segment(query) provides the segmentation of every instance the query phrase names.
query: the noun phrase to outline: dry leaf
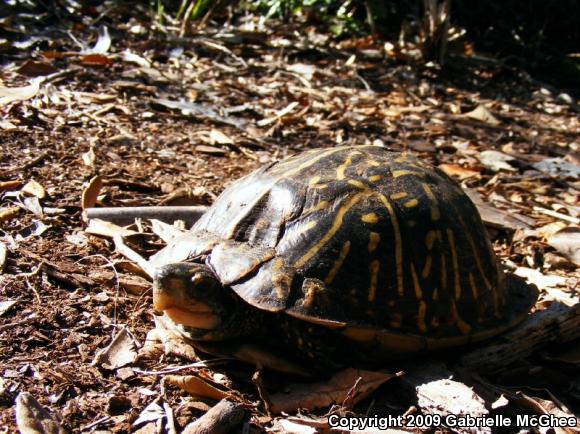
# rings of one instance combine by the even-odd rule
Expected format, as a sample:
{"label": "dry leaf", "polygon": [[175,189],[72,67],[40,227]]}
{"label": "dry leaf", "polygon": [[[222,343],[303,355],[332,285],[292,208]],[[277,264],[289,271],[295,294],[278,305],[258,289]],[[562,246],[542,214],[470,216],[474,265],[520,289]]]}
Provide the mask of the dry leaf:
{"label": "dry leaf", "polygon": [[227,155],[227,151],[223,149],[217,147],[205,145],[197,145],[194,151],[212,155],[223,156]]}
{"label": "dry leaf", "polygon": [[215,144],[233,144],[234,142],[231,138],[222,132],[218,130],[212,129],[210,132],[210,143]]}
{"label": "dry leaf", "polygon": [[280,119],[284,116],[288,114],[293,110],[299,105],[299,102],[295,101],[291,103],[286,107],[280,111],[274,116],[270,118],[263,119],[257,122],[257,126],[262,127],[269,125],[275,122]]}
{"label": "dry leaf", "polygon": [[5,208],[1,208],[0,211],[0,223],[11,220],[17,216],[21,209],[21,208],[16,206],[12,206],[12,207]]}
{"label": "dry leaf", "polygon": [[46,196],[46,191],[43,186],[34,180],[30,180],[27,184],[22,187],[21,192],[27,195],[36,197],[39,199],[44,199]]}
{"label": "dry leaf", "polygon": [[311,384],[298,384],[290,387],[290,393],[278,393],[270,396],[271,410],[274,414],[278,414],[282,412],[293,412],[300,408],[311,410],[318,408],[326,407],[335,403],[342,403],[347,397],[349,393],[355,384],[360,379],[353,398],[353,403],[359,402],[375,390],[386,381],[394,377],[394,375],[385,373],[352,369],[346,369],[334,375],[331,379],[326,382],[315,383]]}
{"label": "dry leaf", "polygon": [[524,267],[518,267],[514,273],[515,274],[526,279],[529,283],[534,284],[539,288],[537,289],[543,290],[560,285],[565,284],[566,280],[564,277],[553,275],[543,275],[540,271]]}
{"label": "dry leaf", "polygon": [[91,146],[89,150],[87,152],[83,153],[81,157],[84,165],[89,167],[93,167],[95,163],[96,159],[96,155],[92,146]]}
{"label": "dry leaf", "polygon": [[8,251],[6,244],[4,242],[0,241],[0,274],[2,274],[4,270],[6,264]]}
{"label": "dry leaf", "polygon": [[97,201],[100,192],[103,186],[103,182],[100,176],[94,176],[89,182],[89,183],[83,191],[82,194],[82,201],[81,205],[83,210],[94,207]]}
{"label": "dry leaf", "polygon": [[18,302],[16,300],[12,300],[8,299],[9,300],[0,301],[0,316],[4,315],[7,312]]}
{"label": "dry leaf", "polygon": [[465,168],[461,166],[453,164],[440,164],[438,167],[442,170],[448,175],[450,176],[459,178],[461,180],[467,179],[471,177],[477,176],[480,174],[479,171]]}
{"label": "dry leaf", "polygon": [[517,160],[513,157],[498,151],[491,150],[481,152],[478,158],[483,165],[487,168],[493,171],[498,171],[502,170],[511,171],[515,171],[518,170],[509,164],[510,161],[514,161]]}
{"label": "dry leaf", "polygon": [[16,101],[23,101],[32,98],[37,95],[40,89],[40,85],[45,78],[39,77],[31,80],[31,84],[27,86],[21,87],[5,88],[7,87],[0,87],[0,104],[7,104]]}
{"label": "dry leaf", "polygon": [[22,182],[19,180],[11,180],[13,181],[8,181],[0,182],[0,192],[12,190],[20,186]]}
{"label": "dry leaf", "polygon": [[560,253],[571,261],[580,266],[580,228],[576,227],[569,227],[558,232],[547,238],[547,243],[554,248]]}
{"label": "dry leaf", "polygon": [[126,290],[130,293],[136,295],[140,295],[148,291],[151,287],[151,283],[142,277],[135,275],[119,275],[119,280],[118,282],[120,287]]}
{"label": "dry leaf", "polygon": [[465,117],[483,122],[493,126],[496,126],[500,124],[499,120],[493,116],[493,115],[484,105],[479,105],[473,110],[462,115]]}
{"label": "dry leaf", "polygon": [[19,74],[31,77],[46,76],[58,72],[58,69],[51,64],[44,62],[34,61],[28,60],[16,70]]}
{"label": "dry leaf", "polygon": [[227,392],[219,389],[199,377],[191,375],[184,376],[174,375],[168,375],[163,378],[165,382],[178,387],[183,390],[195,396],[217,400],[225,399],[228,395]]}
{"label": "dry leaf", "polygon": [[60,424],[45,408],[40,405],[32,395],[26,392],[21,392],[16,399],[16,423],[21,434],[64,434],[66,431],[62,428]]}
{"label": "dry leaf", "polygon": [[89,66],[109,66],[113,64],[113,60],[105,55],[99,54],[87,54],[89,55],[82,56],[80,60],[81,60],[82,64]]}
{"label": "dry leaf", "polygon": [[92,365],[99,365],[106,369],[111,370],[122,367],[134,362],[136,360],[137,354],[136,350],[137,345],[134,339],[126,328],[122,328],[120,332],[115,336],[110,344],[105,348],[99,351],[95,356]]}
{"label": "dry leaf", "polygon": [[125,237],[136,235],[139,233],[137,232],[117,225],[113,223],[98,219],[90,219],[88,226],[85,230],[85,232],[94,235],[98,235],[106,237],[113,238],[116,236]]}

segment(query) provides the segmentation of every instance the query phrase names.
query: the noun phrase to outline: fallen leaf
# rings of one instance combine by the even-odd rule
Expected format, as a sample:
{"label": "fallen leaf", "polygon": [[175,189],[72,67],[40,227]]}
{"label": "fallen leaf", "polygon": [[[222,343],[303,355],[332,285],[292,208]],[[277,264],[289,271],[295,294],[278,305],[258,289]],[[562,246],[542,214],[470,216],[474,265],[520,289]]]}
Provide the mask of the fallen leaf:
{"label": "fallen leaf", "polygon": [[17,216],[21,209],[22,208],[15,206],[11,206],[13,207],[4,208],[0,208],[0,223],[11,220]]}
{"label": "fallen leaf", "polygon": [[91,146],[89,150],[87,152],[83,153],[81,157],[85,166],[92,167],[94,166],[96,159],[96,155],[92,146]]}
{"label": "fallen leaf", "polygon": [[29,60],[17,69],[17,73],[30,77],[46,76],[58,72],[58,69],[51,64],[46,62],[33,61]]}
{"label": "fallen leaf", "polygon": [[89,66],[109,66],[113,64],[113,60],[105,55],[99,54],[87,54],[89,55],[82,56],[80,60],[81,60],[82,64]]}
{"label": "fallen leaf", "polygon": [[499,120],[493,116],[493,115],[484,105],[479,105],[473,110],[469,112],[463,114],[463,116],[472,119],[480,121],[488,124],[494,126],[496,126],[500,124]]}
{"label": "fallen leaf", "polygon": [[137,232],[117,225],[113,223],[98,219],[90,219],[88,226],[85,230],[85,232],[94,235],[98,235],[106,237],[113,238],[116,236],[126,237],[136,235],[139,233]]}
{"label": "fallen leaf", "polygon": [[9,300],[11,299],[8,300],[0,301],[0,316],[4,315],[7,312],[18,302],[15,300]]}
{"label": "fallen leaf", "polygon": [[118,282],[120,287],[126,290],[130,293],[136,295],[140,295],[146,292],[151,289],[151,282],[150,282],[142,277],[135,275],[119,275],[119,280]]}
{"label": "fallen leaf", "polygon": [[141,56],[129,51],[130,50],[125,50],[122,54],[122,58],[124,62],[134,63],[142,67],[146,68],[150,68],[151,66],[150,62],[146,59]]}
{"label": "fallen leaf", "polygon": [[83,210],[94,207],[97,201],[100,192],[103,186],[103,182],[101,176],[95,176],[90,180],[88,184],[84,189],[82,193],[81,206]]}
{"label": "fallen leaf", "polygon": [[513,274],[515,274],[526,279],[530,283],[536,285],[540,290],[544,290],[548,288],[552,288],[565,283],[567,278],[555,275],[543,275],[540,271],[533,269],[525,267],[518,267]]}
{"label": "fallen leaf", "polygon": [[47,230],[51,227],[46,225],[41,221],[36,221],[27,227],[18,231],[15,237],[15,240],[20,241],[26,240],[34,236],[39,236],[43,234]]}
{"label": "fallen leaf", "polygon": [[0,274],[2,274],[6,265],[8,250],[6,245],[4,242],[0,241]]}
{"label": "fallen leaf", "polygon": [[352,369],[347,369],[335,374],[329,381],[310,384],[297,384],[290,387],[290,393],[278,393],[270,396],[271,410],[274,414],[278,414],[282,412],[293,412],[300,408],[311,410],[318,408],[326,407],[335,403],[342,403],[352,391],[353,386],[358,382],[358,386],[353,397],[353,403],[359,402],[379,387],[383,383],[394,377],[394,375],[385,373]]}
{"label": "fallen leaf", "polygon": [[209,399],[220,400],[225,398],[229,395],[227,392],[217,388],[199,377],[191,375],[182,376],[176,375],[168,375],[164,377],[164,381],[169,384],[173,385],[195,396]]}
{"label": "fallen leaf", "polygon": [[131,424],[135,427],[148,422],[152,422],[156,421],[165,417],[165,412],[163,408],[157,401],[154,401],[148,405],[141,413],[138,418]]}
{"label": "fallen leaf", "polygon": [[207,154],[214,155],[223,156],[227,155],[227,151],[223,149],[217,147],[204,145],[198,145],[195,147],[195,151]]}
{"label": "fallen leaf", "polygon": [[291,112],[299,105],[299,101],[292,101],[288,106],[276,113],[276,115],[270,118],[263,119],[259,121],[255,122],[257,126],[262,127],[269,125],[275,122]]}
{"label": "fallen leaf", "polygon": [[8,181],[0,182],[0,192],[12,190],[20,186],[22,182],[19,180],[11,180],[13,181]]}
{"label": "fallen leaf", "polygon": [[7,104],[16,101],[22,101],[30,99],[37,95],[40,89],[40,85],[44,79],[43,77],[32,78],[30,85],[22,87],[11,87],[13,88],[0,87],[0,104]]}
{"label": "fallen leaf", "polygon": [[46,196],[46,191],[41,184],[34,180],[30,180],[29,182],[22,187],[21,192],[27,195],[36,197],[39,199],[44,199]]}
{"label": "fallen leaf", "polygon": [[61,426],[59,422],[43,407],[39,403],[30,393],[22,392],[16,397],[16,423],[21,434],[64,434],[66,431]]}
{"label": "fallen leaf", "polygon": [[112,42],[108,30],[107,26],[101,26],[99,29],[99,33],[98,38],[94,46],[87,50],[83,51],[84,54],[104,54],[108,52],[110,48]]}
{"label": "fallen leaf", "polygon": [[447,175],[458,178],[461,180],[467,179],[475,176],[479,176],[480,172],[476,170],[465,168],[461,166],[453,164],[440,164],[438,167],[446,173]]}
{"label": "fallen leaf", "polygon": [[513,157],[498,151],[490,150],[481,152],[478,158],[483,165],[487,168],[491,170],[496,172],[501,170],[512,171],[516,171],[517,169],[510,165],[509,162],[517,160]]}
{"label": "fallen leaf", "polygon": [[547,238],[547,243],[554,248],[561,254],[577,265],[580,265],[580,228],[576,227],[569,227],[558,232]]}
{"label": "fallen leaf", "polygon": [[210,132],[210,142],[213,144],[233,144],[234,142],[231,138],[224,133],[218,130],[212,129]]}
{"label": "fallen leaf", "polygon": [[134,362],[136,360],[137,354],[136,350],[137,345],[133,337],[126,328],[122,328],[120,332],[116,335],[108,346],[97,353],[92,363],[93,366],[99,365],[104,368],[110,370],[122,367]]}
{"label": "fallen leaf", "polygon": [[580,166],[576,164],[569,162],[562,158],[551,158],[532,164],[534,168],[555,177],[564,179],[567,178],[578,179],[580,176]]}

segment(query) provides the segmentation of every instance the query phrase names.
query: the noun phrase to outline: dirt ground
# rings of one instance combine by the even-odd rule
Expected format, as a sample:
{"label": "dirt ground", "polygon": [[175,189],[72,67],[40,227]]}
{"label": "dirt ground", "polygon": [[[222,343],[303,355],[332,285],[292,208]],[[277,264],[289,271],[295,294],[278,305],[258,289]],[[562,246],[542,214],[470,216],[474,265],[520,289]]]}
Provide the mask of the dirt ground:
{"label": "dirt ground", "polygon": [[[266,29],[251,17],[229,26],[210,23],[190,36],[179,37],[175,25],[131,17],[129,9],[89,11],[71,16],[17,14],[1,21],[3,65],[0,84],[16,91],[0,93],[0,242],[7,255],[0,268],[0,433],[17,432],[14,401],[19,392],[28,392],[73,432],[129,432],[148,404],[165,402],[173,411],[178,431],[213,405],[215,400],[193,397],[175,387],[162,385],[158,370],[185,363],[177,357],[161,355],[133,364],[129,370],[107,369],[93,359],[121,329],[127,329],[140,345],[153,325],[149,283],[134,275],[109,238],[88,234],[82,216],[82,194],[97,174],[103,181],[95,206],[208,205],[232,181],[266,163],[314,147],[373,144],[416,154],[426,161],[439,166],[501,213],[500,223],[489,227],[495,249],[506,268],[528,278],[542,290],[538,310],[557,302],[572,308],[578,307],[578,223],[580,119],[575,91],[535,80],[531,74],[490,57],[455,52],[445,68],[414,65],[389,56],[382,44],[366,39],[338,43],[311,27],[274,24]],[[528,406],[511,400],[508,411],[530,410],[541,398],[546,413],[580,414],[579,340],[573,340],[541,350],[486,380],[504,394],[529,396]],[[246,410],[245,432],[283,431],[278,422],[267,416],[248,369],[236,367],[232,388]],[[381,405],[399,415],[408,410],[410,400],[397,394],[397,380],[392,380],[355,408],[360,413]],[[141,253],[151,254],[163,245],[154,236],[143,236],[138,243]],[[192,368],[185,370],[217,381],[213,370]],[[279,385],[284,381],[274,376],[267,385]]]}

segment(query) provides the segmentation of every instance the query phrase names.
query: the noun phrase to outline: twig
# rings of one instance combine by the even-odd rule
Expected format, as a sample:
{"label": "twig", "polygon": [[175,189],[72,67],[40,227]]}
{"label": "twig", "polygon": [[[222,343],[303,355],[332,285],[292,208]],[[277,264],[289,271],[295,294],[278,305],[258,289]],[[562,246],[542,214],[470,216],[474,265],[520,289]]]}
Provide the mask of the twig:
{"label": "twig", "polygon": [[534,205],[533,210],[540,213],[556,218],[575,224],[580,224],[580,219],[554,211],[543,208],[541,207],[535,206]]}

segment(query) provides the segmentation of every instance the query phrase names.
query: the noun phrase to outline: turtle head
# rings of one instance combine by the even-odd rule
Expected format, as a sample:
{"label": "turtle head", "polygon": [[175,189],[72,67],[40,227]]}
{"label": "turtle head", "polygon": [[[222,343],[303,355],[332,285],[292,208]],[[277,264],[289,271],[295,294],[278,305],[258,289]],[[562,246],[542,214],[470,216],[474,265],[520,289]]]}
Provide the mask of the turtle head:
{"label": "turtle head", "polygon": [[237,303],[233,296],[233,292],[224,287],[210,268],[202,264],[181,262],[165,265],[159,268],[154,275],[153,302],[155,311],[164,313],[175,325],[179,334],[193,340],[224,340],[241,334],[234,320],[238,315],[238,311],[244,309],[243,303]]}

